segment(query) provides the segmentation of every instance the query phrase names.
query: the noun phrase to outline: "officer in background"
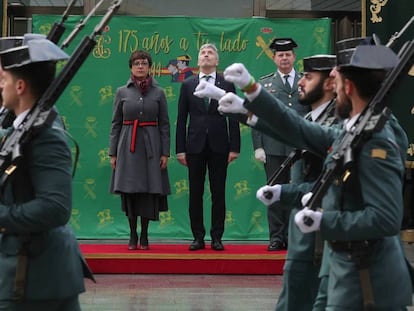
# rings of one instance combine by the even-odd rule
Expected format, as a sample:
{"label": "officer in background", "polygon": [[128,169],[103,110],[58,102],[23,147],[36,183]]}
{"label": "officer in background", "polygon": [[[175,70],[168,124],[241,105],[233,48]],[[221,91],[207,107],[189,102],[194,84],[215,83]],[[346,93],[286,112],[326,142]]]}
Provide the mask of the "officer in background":
{"label": "officer in background", "polygon": [[[353,149],[353,164],[345,179],[341,175],[346,172],[341,166],[323,199],[321,206],[323,210],[313,211],[306,207],[309,198],[312,194],[307,195],[301,200],[304,208],[295,215],[295,222],[304,234],[319,231],[323,239],[328,241],[329,247],[323,251],[327,254],[330,267],[327,295],[327,310],[403,310],[412,303],[412,286],[409,269],[400,240],[399,234],[403,212],[402,187],[407,136],[393,115],[390,115],[382,128],[368,136],[358,149]],[[359,46],[342,51],[337,54],[338,69],[332,71],[337,95],[336,104],[336,114],[345,121],[341,132],[306,121],[287,109],[257,84],[250,86],[251,77],[242,64],[233,64],[225,70],[224,75],[227,81],[235,83],[239,88],[248,90],[243,108],[272,124],[272,128],[295,146],[323,155],[328,151],[324,166],[336,163],[334,157],[345,133],[351,129],[380,87],[385,78],[387,71],[398,64],[398,57],[387,46]],[[226,95],[221,98],[219,110],[224,113],[239,113],[240,111]]]}
{"label": "officer in background", "polygon": [[[69,224],[72,208],[72,165],[71,152],[60,122],[54,122],[53,126],[45,124],[30,128],[30,139],[21,144],[22,154],[16,169],[0,186],[0,310],[27,311],[80,311],[79,294],[85,291],[84,276],[94,279],[80,252],[79,246]],[[57,61],[67,59],[68,55],[46,38],[29,40],[24,45],[0,51],[0,59],[3,70],[1,85],[4,107],[16,115],[11,132],[24,123],[28,114],[54,79]],[[14,139],[12,135],[5,139],[5,144],[9,143],[8,139]]]}
{"label": "officer in background", "polygon": [[[296,57],[294,50],[298,46],[294,40],[290,38],[275,38],[268,47],[274,52],[273,60],[277,67],[277,70],[259,79],[259,83],[270,93],[281,101],[288,107],[294,109],[301,117],[309,112],[309,107],[301,105],[298,101],[299,94],[298,89],[298,82],[301,76],[294,68]],[[280,167],[293,148],[259,131],[253,129],[251,132],[255,159],[263,162],[267,180],[271,177],[274,172]],[[273,251],[287,249],[287,242],[289,211],[282,206],[278,201],[267,208],[268,223],[269,229],[269,241],[268,250]],[[288,183],[290,179],[289,170],[280,176],[276,183],[281,184]]]}

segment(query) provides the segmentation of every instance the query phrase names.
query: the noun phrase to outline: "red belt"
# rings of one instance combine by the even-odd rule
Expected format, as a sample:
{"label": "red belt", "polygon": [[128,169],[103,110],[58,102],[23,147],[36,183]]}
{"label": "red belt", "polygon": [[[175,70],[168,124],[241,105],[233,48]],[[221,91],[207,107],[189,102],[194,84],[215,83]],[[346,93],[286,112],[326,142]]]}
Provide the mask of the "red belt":
{"label": "red belt", "polygon": [[130,152],[134,153],[135,151],[135,143],[136,139],[137,127],[153,126],[157,126],[158,124],[158,122],[157,121],[153,121],[141,122],[137,119],[133,120],[125,120],[123,121],[123,125],[133,125],[132,131],[132,135],[130,148]]}

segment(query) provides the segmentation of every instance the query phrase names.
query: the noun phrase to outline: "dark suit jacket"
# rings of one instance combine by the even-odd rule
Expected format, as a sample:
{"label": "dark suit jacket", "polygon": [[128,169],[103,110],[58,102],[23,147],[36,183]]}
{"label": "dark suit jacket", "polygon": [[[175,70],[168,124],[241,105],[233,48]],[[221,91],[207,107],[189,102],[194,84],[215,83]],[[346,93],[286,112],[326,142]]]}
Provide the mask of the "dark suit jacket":
{"label": "dark suit jacket", "polygon": [[[218,104],[217,100],[212,99],[207,110],[203,99],[192,94],[199,82],[199,76],[197,75],[187,79],[182,83],[178,105],[178,111],[176,129],[176,153],[191,153],[193,154],[202,152],[207,142],[213,151],[219,153],[240,152],[240,131],[238,122],[220,114],[217,110]],[[229,92],[235,92],[234,85],[224,80],[222,75],[217,74],[215,84],[216,86]]]}

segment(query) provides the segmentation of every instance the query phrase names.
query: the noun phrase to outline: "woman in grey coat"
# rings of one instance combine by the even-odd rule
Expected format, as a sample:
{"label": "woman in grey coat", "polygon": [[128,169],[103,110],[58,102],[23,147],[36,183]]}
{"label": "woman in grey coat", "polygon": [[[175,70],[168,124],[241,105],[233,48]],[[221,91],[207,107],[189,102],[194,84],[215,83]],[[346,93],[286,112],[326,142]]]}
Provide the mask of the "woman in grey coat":
{"label": "woman in grey coat", "polygon": [[149,220],[159,220],[159,212],[168,210],[167,196],[170,192],[170,188],[167,170],[167,162],[170,152],[170,127],[166,97],[164,91],[150,75],[150,70],[152,63],[151,55],[144,51],[136,51],[131,54],[129,61],[129,67],[132,74],[125,85],[117,89],[114,102],[109,154],[113,171],[110,188],[110,193],[121,194],[121,206],[129,221],[130,233],[128,248],[133,251],[138,248],[137,220],[139,215],[141,222],[141,236],[139,240],[140,249],[149,250],[148,237],[148,230]]}

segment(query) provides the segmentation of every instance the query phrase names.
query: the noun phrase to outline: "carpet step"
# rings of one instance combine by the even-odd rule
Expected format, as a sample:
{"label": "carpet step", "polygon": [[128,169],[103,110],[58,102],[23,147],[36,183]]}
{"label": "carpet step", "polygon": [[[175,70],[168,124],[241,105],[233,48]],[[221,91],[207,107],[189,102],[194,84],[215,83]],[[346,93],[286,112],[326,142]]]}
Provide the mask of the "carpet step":
{"label": "carpet step", "polygon": [[194,251],[189,251],[187,244],[150,244],[150,250],[136,250],[132,251],[128,250],[126,244],[80,244],[81,250],[93,272],[98,274],[101,273],[129,273],[152,274],[240,274],[279,275],[283,274],[283,267],[286,255],[286,251],[279,251],[269,252],[266,245],[257,245],[225,244],[225,251],[217,251],[211,250],[209,245],[206,245],[206,249]]}

